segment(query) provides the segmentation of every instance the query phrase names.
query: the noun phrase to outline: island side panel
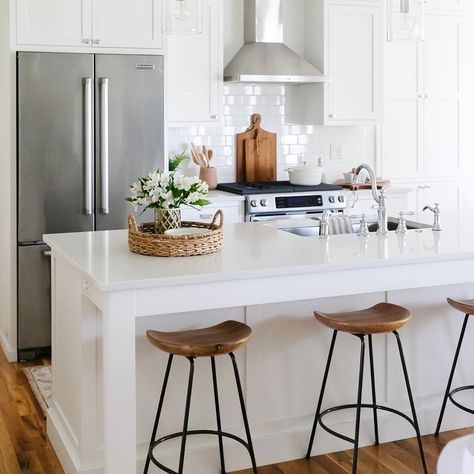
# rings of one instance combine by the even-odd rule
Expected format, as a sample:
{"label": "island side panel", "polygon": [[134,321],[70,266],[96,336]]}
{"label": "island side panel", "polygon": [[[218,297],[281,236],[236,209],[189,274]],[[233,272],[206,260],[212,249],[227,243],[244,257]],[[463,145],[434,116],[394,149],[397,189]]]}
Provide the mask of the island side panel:
{"label": "island side panel", "polygon": [[49,437],[65,471],[73,473],[79,472],[86,466],[93,466],[102,460],[98,448],[102,446],[102,437],[101,422],[97,417],[98,406],[97,393],[98,378],[96,371],[100,340],[97,336],[98,312],[96,308],[82,292],[82,277],[74,268],[53,254],[52,261],[52,361],[53,383],[53,402],[48,412],[47,429]]}
{"label": "island side panel", "polygon": [[104,296],[102,311],[102,338],[103,350],[102,357],[103,383],[102,387],[103,393],[104,474],[132,474],[137,472],[136,463],[136,390],[135,333],[136,295],[134,291],[113,292]]}

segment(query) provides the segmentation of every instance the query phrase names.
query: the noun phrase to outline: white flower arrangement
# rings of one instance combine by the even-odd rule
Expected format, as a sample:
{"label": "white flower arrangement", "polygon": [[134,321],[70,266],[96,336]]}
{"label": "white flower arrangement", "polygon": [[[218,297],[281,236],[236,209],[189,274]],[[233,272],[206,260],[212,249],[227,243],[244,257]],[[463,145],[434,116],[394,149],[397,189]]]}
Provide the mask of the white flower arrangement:
{"label": "white flower arrangement", "polygon": [[147,177],[139,178],[138,181],[131,186],[131,196],[126,199],[137,210],[143,206],[144,210],[149,208],[158,209],[176,209],[183,205],[187,205],[193,207],[197,206],[201,207],[210,203],[205,197],[208,193],[208,185],[197,177],[190,177],[178,174],[174,171],[166,171],[162,172],[158,171],[149,173]]}

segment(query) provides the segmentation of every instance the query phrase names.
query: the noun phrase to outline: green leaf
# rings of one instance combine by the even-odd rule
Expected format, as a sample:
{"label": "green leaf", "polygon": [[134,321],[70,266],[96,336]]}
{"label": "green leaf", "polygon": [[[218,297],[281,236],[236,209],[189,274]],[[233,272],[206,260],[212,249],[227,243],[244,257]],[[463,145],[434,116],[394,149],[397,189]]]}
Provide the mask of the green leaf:
{"label": "green leaf", "polygon": [[179,154],[171,155],[169,159],[169,171],[175,171],[182,163],[183,162],[189,159],[189,155],[185,153],[183,153]]}

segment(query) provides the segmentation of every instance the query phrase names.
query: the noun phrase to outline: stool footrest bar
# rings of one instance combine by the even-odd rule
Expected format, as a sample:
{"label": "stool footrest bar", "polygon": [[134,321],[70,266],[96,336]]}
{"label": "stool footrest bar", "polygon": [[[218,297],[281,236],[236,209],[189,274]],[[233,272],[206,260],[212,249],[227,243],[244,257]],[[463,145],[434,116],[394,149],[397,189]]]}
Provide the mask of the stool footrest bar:
{"label": "stool footrest bar", "polygon": [[460,392],[470,390],[474,390],[474,385],[470,385],[466,386],[462,386],[454,389],[449,392],[448,397],[453,404],[460,409],[467,412],[471,414],[474,414],[474,409],[469,408],[463,405],[459,402],[454,399],[453,395]]}
{"label": "stool footrest bar", "polygon": [[[318,420],[321,427],[327,432],[334,436],[344,440],[350,443],[355,444],[355,440],[342,434],[338,433],[330,428],[323,422],[322,418],[326,415],[337,411],[349,409],[355,409],[359,406],[356,404],[349,404],[345,405],[342,405],[329,408],[325,410],[319,415]],[[373,409],[380,410],[392,413],[397,415],[403,418],[411,424],[415,429],[415,423],[410,417],[403,413],[399,411],[389,407],[379,405],[369,404],[361,404],[361,408],[368,409]]]}
{"label": "stool footrest bar", "polygon": [[[149,453],[150,458],[151,462],[161,469],[169,474],[178,474],[177,472],[165,466],[158,461],[154,456],[153,451],[156,447],[164,442],[177,438],[182,437],[184,433],[182,432],[178,432],[162,437],[157,440],[150,446]],[[242,444],[249,452],[249,446],[247,442],[241,438],[233,434],[226,432],[215,430],[191,430],[186,432],[186,436],[195,435],[212,435],[225,437],[233,440]]]}

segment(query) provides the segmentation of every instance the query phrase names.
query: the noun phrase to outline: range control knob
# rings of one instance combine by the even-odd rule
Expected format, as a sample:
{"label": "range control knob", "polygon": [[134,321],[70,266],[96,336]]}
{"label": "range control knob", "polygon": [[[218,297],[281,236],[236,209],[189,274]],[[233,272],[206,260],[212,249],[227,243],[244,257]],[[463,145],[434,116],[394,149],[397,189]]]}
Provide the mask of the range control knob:
{"label": "range control knob", "polygon": [[329,196],[329,202],[331,203],[335,203],[335,196]]}
{"label": "range control knob", "polygon": [[251,207],[257,207],[258,205],[257,201],[255,200],[251,200],[250,203]]}
{"label": "range control knob", "polygon": [[338,201],[342,203],[344,202],[344,197],[345,196],[341,195],[339,196],[338,197]]}
{"label": "range control knob", "polygon": [[261,206],[266,207],[268,206],[269,202],[267,199],[262,199],[260,202]]}

